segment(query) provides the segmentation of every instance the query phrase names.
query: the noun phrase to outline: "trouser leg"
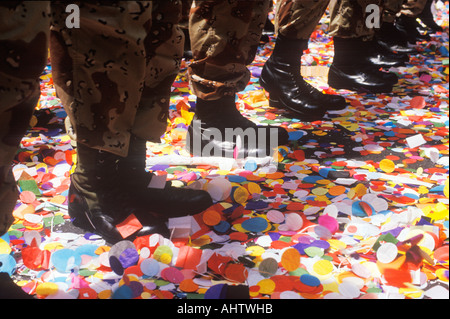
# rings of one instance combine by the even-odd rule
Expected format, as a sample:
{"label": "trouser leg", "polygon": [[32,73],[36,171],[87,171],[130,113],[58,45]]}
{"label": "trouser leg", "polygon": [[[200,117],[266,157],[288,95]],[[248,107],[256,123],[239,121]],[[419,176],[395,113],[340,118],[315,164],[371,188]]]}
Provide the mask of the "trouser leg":
{"label": "trouser leg", "polygon": [[329,3],[329,0],[319,1],[313,1],[307,0],[299,1],[287,0],[277,1],[276,15],[275,18],[276,32],[287,38],[298,39],[304,39],[309,40],[312,33],[318,24],[326,9]]}
{"label": "trouser leg", "polygon": [[236,1],[232,3],[223,0],[217,1],[195,1],[191,12],[189,28],[190,28],[191,44],[194,60],[188,69],[191,88],[194,94],[201,99],[210,100],[216,100],[225,96],[233,96],[245,88],[250,78],[250,73],[247,67],[254,59],[264,25],[266,21],[269,8],[269,1]]}
{"label": "trouser leg", "polygon": [[265,64],[260,76],[260,84],[270,95],[269,102],[270,106],[287,109],[301,120],[308,121],[321,119],[327,110],[335,110],[345,108],[346,103],[344,98],[336,95],[329,95],[323,94],[305,81],[301,75],[301,59],[303,51],[307,49],[310,36],[318,24],[328,5],[328,1],[312,1],[304,0],[300,1],[282,0],[277,3],[275,22],[277,37],[274,49],[270,57]]}
{"label": "trouser leg", "polygon": [[374,38],[375,32],[375,28],[366,21],[372,10],[366,10],[369,5],[374,5],[380,7],[381,0],[359,0],[355,1],[347,0],[332,1],[330,8],[330,35],[333,36],[335,52],[332,65],[329,72],[328,83],[333,87],[339,89],[362,90],[377,93],[391,92],[394,84],[399,80],[395,74],[379,71],[379,67],[370,62],[372,51],[376,48]]}
{"label": "trouser leg", "polygon": [[[39,78],[47,62],[47,53],[49,22],[48,1],[19,1],[9,2],[0,2],[0,138],[0,236],[7,232],[14,220],[12,213],[17,200],[18,191],[12,172],[12,163],[22,138],[27,131],[32,114],[40,96]],[[11,299],[26,299],[33,298],[15,285],[8,273],[0,273],[0,298]]]}
{"label": "trouser leg", "polygon": [[[284,128],[267,126],[259,129],[255,124],[244,117],[236,108],[235,100],[236,94],[246,87],[250,79],[250,72],[247,67],[254,59],[267,18],[270,5],[270,0],[254,1],[237,1],[215,0],[211,1],[194,1],[190,16],[189,27],[193,60],[188,69],[188,74],[191,90],[197,96],[196,113],[193,123],[201,122],[201,129],[196,129],[196,125],[191,125],[188,130],[187,147],[192,154],[207,156],[211,156],[209,152],[205,155],[206,144],[213,144],[214,154],[218,156],[232,157],[236,150],[237,136],[242,136],[242,142],[245,137],[238,133],[230,137],[224,136],[227,128],[245,131],[249,129],[255,133],[263,130],[263,134],[258,134],[258,143],[244,142],[242,146],[238,146],[243,157],[269,155],[274,151],[265,144],[276,138],[280,145],[288,142],[288,134]],[[204,133],[213,128],[218,129],[222,136],[213,138]],[[199,148],[193,147],[195,140],[201,140]],[[259,139],[259,135],[264,135],[264,143],[263,138]]]}
{"label": "trouser leg", "polygon": [[5,233],[13,221],[12,211],[17,199],[17,188],[11,170],[11,165],[22,138],[29,126],[29,122],[40,95],[39,77],[47,62],[47,49],[49,22],[48,1],[18,1],[11,4],[0,2],[0,134],[0,234]]}
{"label": "trouser leg", "polygon": [[145,141],[160,141],[160,136],[166,131],[171,85],[178,72],[183,48],[183,35],[178,26],[182,3],[176,0],[162,1],[128,1],[106,2],[99,4],[88,2],[78,2],[80,10],[80,29],[68,29],[65,24],[66,15],[64,3],[52,3],[51,53],[56,91],[68,113],[77,141],[77,167],[71,177],[71,187],[69,191],[69,214],[77,226],[89,231],[94,231],[111,242],[130,237],[118,233],[116,225],[134,214],[144,226],[131,236],[156,232],[168,236],[168,231],[163,221],[167,218],[202,211],[211,204],[211,197],[204,191],[167,188],[155,190],[147,187],[152,176],[145,171],[146,146]]}

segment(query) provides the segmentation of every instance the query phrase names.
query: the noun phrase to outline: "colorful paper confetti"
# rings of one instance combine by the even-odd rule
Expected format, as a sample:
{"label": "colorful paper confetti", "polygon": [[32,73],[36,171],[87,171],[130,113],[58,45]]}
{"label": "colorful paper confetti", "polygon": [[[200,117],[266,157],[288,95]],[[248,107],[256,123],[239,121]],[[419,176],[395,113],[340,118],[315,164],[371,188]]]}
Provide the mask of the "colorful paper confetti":
{"label": "colorful paper confetti", "polygon": [[[321,121],[304,123],[282,111],[270,108],[258,81],[260,72],[273,47],[273,38],[261,48],[251,66],[252,78],[245,91],[240,93],[238,104],[243,114],[258,123],[284,126],[289,131],[290,144],[277,149],[278,163],[234,162],[180,162],[189,157],[184,148],[184,138],[193,114],[196,97],[190,94],[185,73],[189,61],[183,61],[183,69],[173,86],[168,127],[161,144],[148,143],[148,169],[170,180],[175,185],[206,189],[217,203],[201,214],[169,220],[172,238],[164,238],[156,234],[109,246],[97,235],[83,232],[71,224],[67,211],[69,178],[77,154],[64,130],[65,113],[54,92],[50,63],[41,79],[42,95],[29,131],[22,141],[14,166],[14,172],[21,194],[14,211],[15,223],[0,240],[0,272],[7,272],[24,291],[38,298],[63,299],[214,299],[237,298],[270,299],[447,299],[449,275],[449,189],[448,4],[436,13],[447,32],[432,34],[431,41],[417,44],[418,52],[406,66],[392,69],[400,78],[392,94],[369,95],[342,90],[337,93],[346,97],[350,104],[345,110],[331,112]],[[304,66],[330,67],[334,45],[326,33],[326,17],[312,35],[309,48],[301,60]],[[323,77],[307,77],[312,84],[328,93],[336,94]]]}

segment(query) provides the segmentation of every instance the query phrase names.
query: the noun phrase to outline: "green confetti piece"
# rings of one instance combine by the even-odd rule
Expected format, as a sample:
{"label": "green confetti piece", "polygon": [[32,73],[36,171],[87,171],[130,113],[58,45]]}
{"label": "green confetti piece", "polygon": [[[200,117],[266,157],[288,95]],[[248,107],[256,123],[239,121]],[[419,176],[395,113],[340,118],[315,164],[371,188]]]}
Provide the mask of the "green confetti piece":
{"label": "green confetti piece", "polygon": [[[56,215],[53,217],[46,217],[43,219],[44,225],[44,227],[50,227],[52,224],[53,223],[53,226],[60,225],[60,224],[64,224],[65,222],[64,218],[60,215]],[[53,218],[53,222],[52,221]]]}
{"label": "green confetti piece", "polygon": [[41,193],[39,188],[35,180],[19,180],[18,183],[22,191],[29,191],[33,192],[36,196],[41,196]]}

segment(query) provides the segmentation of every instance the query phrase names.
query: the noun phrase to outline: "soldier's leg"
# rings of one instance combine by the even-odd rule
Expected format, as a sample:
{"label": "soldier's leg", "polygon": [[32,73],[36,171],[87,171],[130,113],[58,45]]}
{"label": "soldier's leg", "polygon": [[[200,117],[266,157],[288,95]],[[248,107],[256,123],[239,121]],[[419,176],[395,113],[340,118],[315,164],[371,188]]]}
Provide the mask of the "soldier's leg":
{"label": "soldier's leg", "polygon": [[[188,136],[189,140],[188,149],[197,155],[210,155],[233,156],[236,145],[236,138],[228,140],[223,139],[211,141],[215,154],[199,154],[211,140],[202,134],[206,128],[216,128],[225,136],[225,129],[249,129],[255,132],[263,132],[267,143],[276,138],[279,144],[287,143],[288,137],[287,133],[284,129],[277,127],[269,127],[259,128],[252,122],[243,117],[236,108],[235,101],[236,93],[244,89],[250,80],[250,73],[247,66],[253,61],[267,17],[269,6],[269,1],[236,1],[216,0],[214,1],[194,1],[193,7],[190,18],[190,27],[191,46],[193,53],[193,60],[188,69],[189,79],[192,91],[197,96],[196,113],[193,123],[200,121],[202,129],[196,130],[194,125],[190,126]],[[259,145],[244,142],[241,148],[241,156],[262,156],[271,153],[270,146],[263,143],[255,143]],[[201,139],[201,147],[195,151],[193,141]]]}
{"label": "soldier's leg", "polygon": [[[44,1],[20,1],[10,2],[0,2],[0,137],[0,235],[4,234],[9,228],[14,220],[12,213],[17,200],[17,187],[11,170],[13,160],[23,136],[28,128],[33,111],[40,97],[39,78],[47,62],[49,19],[48,3]],[[12,283],[7,273],[0,275],[0,298],[24,298],[31,297]]]}
{"label": "soldier's leg", "polygon": [[[168,237],[168,231],[164,223],[168,216],[161,216],[163,212],[170,214],[187,213],[179,208],[182,204],[196,212],[210,204],[210,198],[203,192],[199,203],[201,207],[195,207],[196,196],[191,196],[192,200],[185,197],[172,200],[177,206],[166,206],[164,211],[160,210],[168,201],[160,195],[161,190],[156,190],[151,194],[147,193],[148,180],[142,167],[143,178],[131,181],[130,166],[135,160],[145,164],[145,138],[151,136],[153,141],[165,131],[161,118],[146,124],[147,132],[139,140],[144,142],[144,148],[139,155],[134,154],[135,148],[132,144],[143,131],[142,124],[136,118],[141,114],[148,119],[166,108],[141,101],[151,58],[149,47],[163,36],[151,33],[154,8],[158,6],[156,1],[118,1],[99,4],[80,2],[80,29],[68,29],[65,24],[65,5],[52,3],[51,53],[56,91],[68,114],[77,139],[77,167],[71,177],[71,187],[69,191],[69,213],[74,219],[74,224],[87,230],[96,232],[112,243],[128,236],[120,233],[115,226],[133,214],[139,219],[144,227],[129,236],[136,236],[157,232]],[[153,201],[151,205],[141,200],[140,192],[146,193]],[[164,24],[169,17],[161,15],[158,22]],[[172,28],[163,28],[159,31],[172,33]],[[175,1],[163,2],[174,6]],[[205,205],[204,196],[209,200]]]}
{"label": "soldier's leg", "polygon": [[189,26],[189,19],[190,11],[192,6],[193,0],[182,0],[181,19],[179,25],[183,32],[185,37],[184,48],[184,52],[183,57],[187,60],[193,59],[192,58],[192,53],[190,45]]}
{"label": "soldier's leg", "polygon": [[403,58],[405,62],[409,60],[406,54],[411,54],[417,51],[413,48],[408,46],[408,42],[407,35],[403,32],[398,29],[395,24],[398,16],[400,13],[404,0],[383,0],[383,6],[382,21],[380,29],[376,31],[376,37],[378,42],[383,48],[389,52],[402,54]]}
{"label": "soldier's leg", "polygon": [[414,44],[418,41],[420,42],[425,40],[427,41],[431,39],[429,34],[420,32],[421,25],[417,21],[418,16],[422,13],[424,9],[427,4],[427,0],[406,0],[403,4],[400,13],[401,13],[397,21],[397,27],[407,35],[409,43]]}
{"label": "soldier's leg", "polygon": [[166,217],[175,217],[188,214],[195,214],[212,205],[212,200],[208,193],[202,190],[197,190],[186,188],[173,187],[168,183],[164,189],[147,189],[153,174],[146,173],[145,169],[146,163],[146,141],[160,142],[162,134],[166,131],[167,127],[172,84],[178,74],[183,55],[184,41],[184,34],[179,23],[179,18],[184,9],[179,0],[160,0],[152,2],[152,23],[148,32],[149,36],[145,42],[146,60],[146,70],[144,78],[143,88],[135,120],[131,130],[132,134],[128,156],[122,163],[120,171],[127,176],[125,184],[136,193],[139,201],[150,206],[154,212],[161,212]]}
{"label": "soldier's leg", "polygon": [[435,22],[433,13],[431,9],[432,6],[434,2],[434,0],[426,0],[425,4],[422,3],[423,7],[421,11],[417,16],[425,25],[433,31],[436,32],[442,32],[443,28]]}
{"label": "soldier's leg", "polygon": [[428,4],[431,6],[432,1],[424,0],[407,0],[403,2],[400,13],[409,17],[417,17],[422,13],[424,9]]}
{"label": "soldier's leg", "polygon": [[306,0],[300,1],[284,0],[278,2],[277,6],[275,24],[277,35],[276,43],[272,54],[265,64],[260,76],[260,84],[270,95],[269,102],[271,106],[289,110],[302,120],[317,120],[322,118],[327,110],[335,110],[344,108],[346,104],[345,98],[335,95],[329,95],[323,94],[305,81],[301,75],[301,59],[303,51],[307,49],[310,36],[318,24],[328,5],[328,1],[314,1]]}
{"label": "soldier's leg", "polygon": [[375,5],[375,9],[380,9],[380,1],[376,0],[361,0],[355,1],[343,0],[341,1],[332,1],[330,12],[330,33],[333,37],[335,53],[328,77],[328,83],[333,87],[338,89],[365,90],[374,93],[391,92],[393,86],[397,81],[395,74],[378,71],[379,67],[372,64],[368,59],[371,53],[375,30],[373,26],[367,23],[368,14],[376,14],[371,10],[367,10],[367,5]]}

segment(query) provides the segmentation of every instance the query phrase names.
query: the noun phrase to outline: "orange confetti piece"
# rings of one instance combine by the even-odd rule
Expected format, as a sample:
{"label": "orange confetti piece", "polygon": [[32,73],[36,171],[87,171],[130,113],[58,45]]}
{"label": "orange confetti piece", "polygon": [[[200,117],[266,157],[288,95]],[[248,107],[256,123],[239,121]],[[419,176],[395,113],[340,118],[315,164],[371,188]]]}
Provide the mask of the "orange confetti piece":
{"label": "orange confetti piece", "polygon": [[235,264],[232,263],[228,264],[225,270],[225,277],[229,280],[234,282],[243,283],[247,279],[248,273],[247,269],[241,264]]}
{"label": "orange confetti piece", "polygon": [[423,109],[426,105],[425,99],[421,96],[416,96],[410,100],[410,105],[412,108],[419,109]]}
{"label": "orange confetti piece", "polygon": [[179,289],[184,292],[193,292],[197,291],[199,287],[193,280],[194,279],[184,279],[179,285]]}
{"label": "orange confetti piece", "polygon": [[332,187],[328,190],[328,193],[333,196],[338,196],[344,194],[347,188],[341,185],[337,185]]}
{"label": "orange confetti piece", "polygon": [[281,258],[281,265],[288,271],[293,271],[297,269],[300,265],[300,255],[299,251],[294,248],[288,248],[283,254]]}
{"label": "orange confetti piece", "polygon": [[209,226],[214,226],[220,223],[221,219],[221,217],[220,213],[214,210],[208,210],[204,212],[202,218],[204,223]]}
{"label": "orange confetti piece", "polygon": [[141,223],[139,221],[134,214],[132,214],[126,218],[123,222],[117,225],[116,226],[117,229],[124,239],[128,237],[143,227]]}

